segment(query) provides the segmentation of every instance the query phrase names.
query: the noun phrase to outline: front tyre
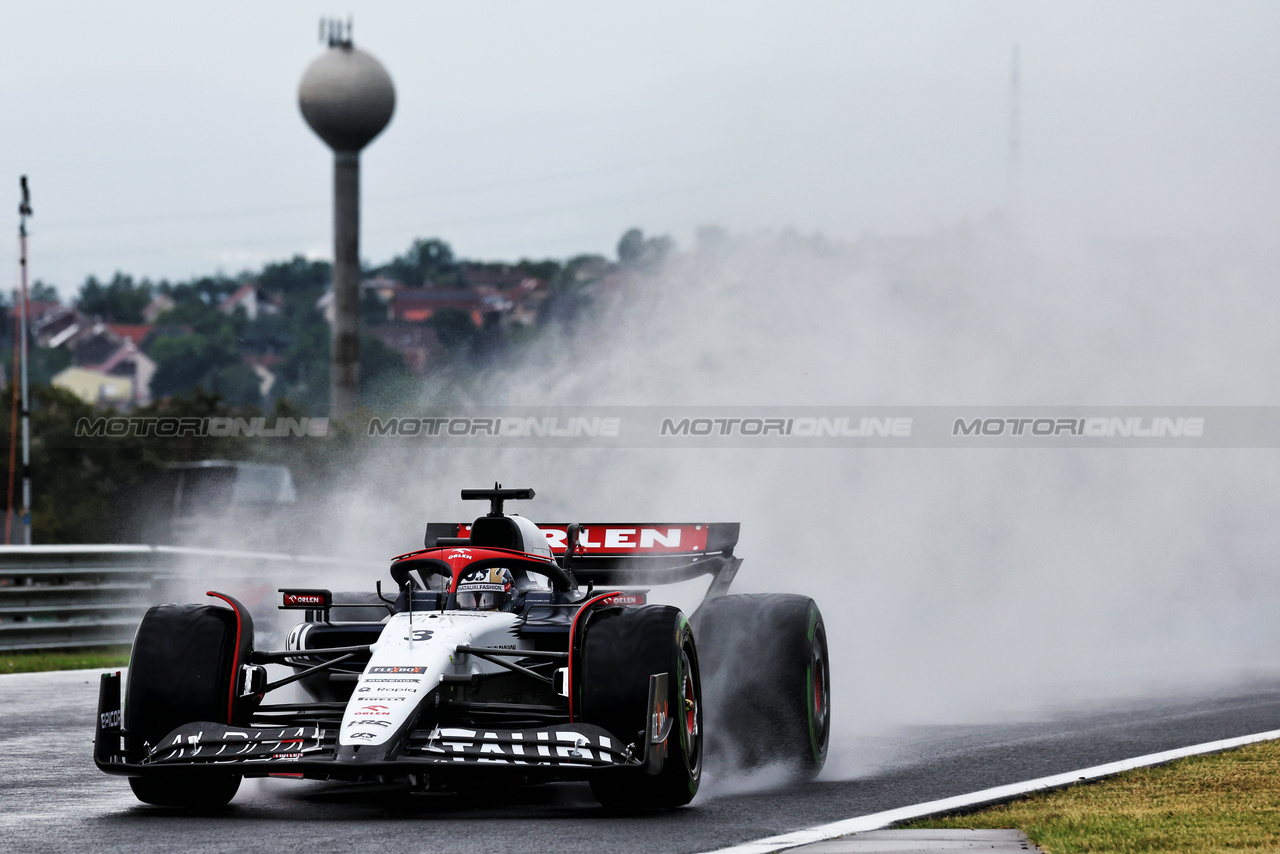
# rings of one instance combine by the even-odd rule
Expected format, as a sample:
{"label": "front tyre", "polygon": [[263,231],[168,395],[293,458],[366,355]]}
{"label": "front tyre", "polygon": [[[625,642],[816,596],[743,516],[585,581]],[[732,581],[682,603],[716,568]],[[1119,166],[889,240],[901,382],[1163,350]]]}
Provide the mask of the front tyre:
{"label": "front tyre", "polygon": [[156,806],[171,807],[199,810],[215,810],[223,807],[230,802],[237,792],[241,782],[241,775],[220,774],[215,776],[174,774],[163,777],[129,777],[130,787],[139,801]]}
{"label": "front tyre", "polygon": [[[233,611],[216,606],[167,604],[151,608],[140,623],[131,652],[124,710],[129,761],[139,762],[147,751],[180,725],[198,721],[232,723],[237,647],[236,615]],[[129,778],[130,786],[139,800],[159,806],[207,810],[225,806],[238,791],[241,775],[205,772],[173,772],[155,776]]]}
{"label": "front tyre", "polygon": [[602,805],[612,809],[635,810],[671,809],[690,803],[699,788],[703,763],[703,714],[698,654],[687,618],[676,608],[668,606],[648,606],[635,608],[607,607],[593,610],[583,631],[578,678],[581,720],[600,726],[622,739],[635,739],[637,750],[641,750],[648,732],[648,687],[651,674],[668,673],[667,696],[659,699],[674,720],[666,745],[667,755],[659,773],[650,776],[642,769],[631,768],[605,772],[591,780],[592,792]]}

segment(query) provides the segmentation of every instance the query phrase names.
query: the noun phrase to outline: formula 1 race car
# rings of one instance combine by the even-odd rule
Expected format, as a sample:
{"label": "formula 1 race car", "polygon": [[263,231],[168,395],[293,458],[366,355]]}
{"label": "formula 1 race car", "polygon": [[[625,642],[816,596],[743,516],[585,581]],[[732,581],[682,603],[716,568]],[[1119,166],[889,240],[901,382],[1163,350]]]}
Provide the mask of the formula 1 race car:
{"label": "formula 1 race car", "polygon": [[[283,651],[256,650],[252,616],[233,596],[209,592],[224,604],[154,606],[144,616],[134,641],[123,698],[120,673],[102,675],[94,753],[97,766],[106,773],[127,776],[136,797],[149,804],[190,808],[218,808],[232,799],[243,777],[278,776],[321,780],[403,782],[416,791],[446,791],[478,783],[586,780],[602,805],[618,809],[666,809],[687,804],[697,792],[708,748],[704,732],[747,765],[785,761],[802,774],[815,775],[825,760],[829,731],[827,635],[813,600],[791,595],[725,595],[742,559],[734,556],[738,523],[540,524],[503,512],[504,501],[533,498],[534,491],[496,488],[462,491],[462,498],[490,501],[490,512],[469,524],[429,524],[424,549],[395,557],[390,568],[397,596],[334,594],[325,589],[282,589],[284,609],[302,610],[305,620],[290,631]],[[648,603],[646,586],[706,576],[712,579],[704,601],[689,619],[676,607]],[[297,682],[311,702],[263,702],[268,693]],[[289,675],[269,680],[268,665],[283,665]],[[370,620],[334,620],[345,611]]]}

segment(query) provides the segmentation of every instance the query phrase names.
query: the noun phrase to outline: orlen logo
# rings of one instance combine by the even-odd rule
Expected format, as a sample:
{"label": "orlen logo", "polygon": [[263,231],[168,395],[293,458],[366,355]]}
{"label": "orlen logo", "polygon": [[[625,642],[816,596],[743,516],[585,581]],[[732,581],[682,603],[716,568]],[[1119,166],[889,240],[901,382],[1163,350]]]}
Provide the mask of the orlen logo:
{"label": "orlen logo", "polygon": [[633,606],[646,604],[647,598],[646,594],[642,592],[629,592],[627,593],[620,593],[605,599],[601,601],[601,604],[606,605]]}
{"label": "orlen logo", "polygon": [[366,705],[361,708],[355,713],[361,715],[390,715],[389,707],[384,705],[376,705]]}
{"label": "orlen logo", "polygon": [[325,604],[323,596],[314,594],[284,594],[284,605],[289,606],[304,606],[308,605],[315,606],[322,606]]}
{"label": "orlen logo", "polygon": [[[610,525],[587,525],[580,528],[578,546],[586,553],[652,553],[701,552],[707,548],[708,525],[634,526]],[[566,548],[567,533],[564,527],[541,527],[553,552],[560,554]]]}

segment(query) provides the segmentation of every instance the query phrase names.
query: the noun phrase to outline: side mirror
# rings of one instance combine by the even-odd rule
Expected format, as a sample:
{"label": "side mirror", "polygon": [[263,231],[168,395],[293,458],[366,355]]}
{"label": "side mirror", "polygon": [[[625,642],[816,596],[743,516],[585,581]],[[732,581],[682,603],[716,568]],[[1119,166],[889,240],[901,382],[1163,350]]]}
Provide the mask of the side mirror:
{"label": "side mirror", "polygon": [[579,552],[580,523],[575,522],[568,525],[566,532],[566,545],[562,563],[563,567],[567,570],[571,570],[573,559]]}

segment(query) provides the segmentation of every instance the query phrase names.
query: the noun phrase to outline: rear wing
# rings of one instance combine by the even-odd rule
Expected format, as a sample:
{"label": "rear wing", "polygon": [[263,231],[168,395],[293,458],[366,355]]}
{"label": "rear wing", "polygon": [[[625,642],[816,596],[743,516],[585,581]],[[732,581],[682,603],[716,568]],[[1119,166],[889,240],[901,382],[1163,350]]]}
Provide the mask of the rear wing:
{"label": "rear wing", "polygon": [[[545,536],[559,564],[571,572],[578,581],[597,585],[662,584],[679,582],[705,575],[715,576],[707,597],[720,595],[726,591],[743,559],[732,555],[739,536],[740,523],[647,523],[579,523],[578,554],[565,557],[568,523],[535,523]],[[427,525],[425,543],[428,548],[440,545],[463,545],[470,535],[471,523],[432,523]]]}

